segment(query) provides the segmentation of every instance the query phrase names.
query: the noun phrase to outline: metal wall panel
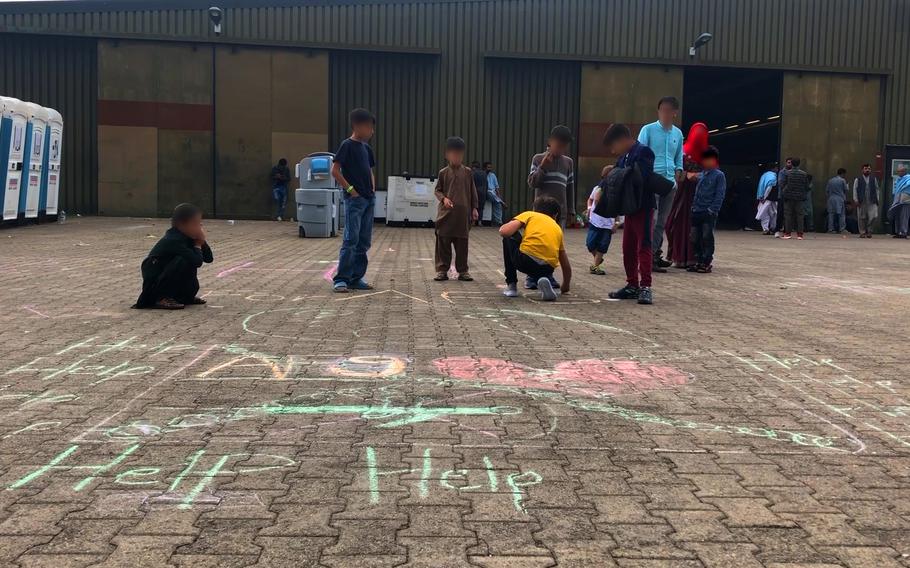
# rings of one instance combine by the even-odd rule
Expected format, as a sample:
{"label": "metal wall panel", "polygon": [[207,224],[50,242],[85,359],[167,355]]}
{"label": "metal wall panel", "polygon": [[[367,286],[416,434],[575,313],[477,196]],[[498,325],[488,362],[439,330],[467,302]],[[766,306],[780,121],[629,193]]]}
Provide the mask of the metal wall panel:
{"label": "metal wall panel", "polygon": [[[312,0],[303,5],[286,0],[225,2],[224,34],[218,39],[212,34],[204,5],[190,2],[192,9],[178,9],[179,2],[148,2],[143,9],[134,9],[130,3],[89,4],[76,1],[51,6],[0,7],[0,31],[126,36],[156,39],[319,46],[331,50],[360,50],[340,57],[333,69],[355,69],[353,61],[367,51],[424,50],[438,52],[430,87],[400,78],[387,78],[384,85],[396,85],[388,113],[413,94],[433,92],[423,109],[407,109],[401,122],[423,119],[431,128],[410,130],[424,136],[402,160],[415,164],[383,164],[383,169],[434,165],[442,135],[459,133],[483,153],[489,153],[489,95],[493,79],[486,71],[485,57],[494,54],[523,58],[617,61],[679,65],[750,66],[798,71],[887,74],[882,88],[882,143],[910,143],[910,35],[906,28],[910,15],[909,0],[487,0],[415,1]],[[712,31],[716,39],[701,50],[695,62],[688,57],[687,46],[702,31]],[[371,81],[344,78],[332,75],[348,88],[366,89],[365,99],[381,94]],[[377,79],[377,67],[363,63],[360,69],[368,78]],[[391,57],[393,68],[401,63],[396,57],[373,54],[370,61]],[[542,83],[549,79],[532,66],[529,71]],[[336,96],[332,100],[345,107],[354,101]],[[382,115],[378,141],[387,146],[396,142],[382,140]],[[339,124],[338,110],[333,107],[333,125]],[[333,127],[333,142],[341,135]]]}
{"label": "metal wall panel", "polygon": [[348,115],[353,108],[367,108],[377,116],[377,129],[372,144],[377,156],[377,187],[386,188],[388,176],[407,171],[414,174],[436,174],[441,167],[445,137],[459,133],[443,134],[438,120],[436,91],[437,59],[424,56],[386,55],[357,52],[336,52],[330,56],[330,144],[332,151],[351,134]]}
{"label": "metal wall panel", "polygon": [[58,110],[64,117],[64,133],[60,198],[60,208],[70,213],[97,213],[97,137],[96,118],[97,84],[96,64],[97,54],[95,39],[66,38],[12,34],[0,34],[0,95],[18,98]]}
{"label": "metal wall panel", "polygon": [[[554,125],[567,125],[577,136],[580,121],[579,110],[581,75],[580,65],[572,62],[547,62],[500,60],[490,59],[485,68],[488,88],[484,102],[486,131],[478,152],[471,154],[479,161],[493,161],[503,190],[503,196],[510,214],[515,214],[530,208],[534,198],[527,184],[531,160],[534,154],[545,151],[547,137]],[[576,206],[585,192],[584,188],[576,188]],[[577,162],[578,144],[572,146],[572,156]]]}

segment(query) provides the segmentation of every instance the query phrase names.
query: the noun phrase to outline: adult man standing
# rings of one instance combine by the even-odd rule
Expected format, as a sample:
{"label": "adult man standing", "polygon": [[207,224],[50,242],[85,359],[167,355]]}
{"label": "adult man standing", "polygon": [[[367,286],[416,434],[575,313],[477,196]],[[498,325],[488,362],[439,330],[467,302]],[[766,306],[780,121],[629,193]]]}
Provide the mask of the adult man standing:
{"label": "adult man standing", "polygon": [[787,173],[781,193],[784,203],[785,225],[783,239],[791,239],[794,227],[797,232],[797,240],[804,240],[804,228],[805,220],[804,216],[805,202],[810,188],[808,174],[799,167],[801,162],[799,158],[793,158],[787,161],[793,166]]}
{"label": "adult man standing", "polygon": [[683,167],[683,135],[681,130],[674,125],[680,106],[679,100],[671,95],[661,99],[658,104],[658,121],[643,126],[638,137],[638,141],[652,150],[655,155],[654,172],[675,184],[673,190],[658,198],[656,220],[653,227],[652,239],[653,253],[653,272],[665,272],[672,263],[662,258],[662,247],[665,227]]}
{"label": "adult man standing", "polygon": [[787,181],[787,176],[793,167],[792,158],[787,158],[785,162],[785,167],[778,172],[777,187],[779,202],[776,231],[774,236],[778,238],[783,235],[784,221],[783,200],[782,193]]}
{"label": "adult man standing", "polygon": [[491,203],[492,207],[492,215],[491,217],[493,226],[497,227],[503,224],[502,216],[503,214],[503,202],[500,183],[494,170],[492,162],[488,161],[484,163],[484,169],[487,174],[487,179],[488,191],[487,196]]}
{"label": "adult man standing", "polygon": [[288,192],[288,185],[291,179],[291,175],[286,158],[281,158],[276,165],[272,169],[270,174],[272,185],[272,195],[276,208],[275,220],[281,221],[286,208]]}
{"label": "adult man standing", "polygon": [[478,209],[479,215],[476,223],[477,227],[482,225],[484,209],[487,197],[488,189],[487,173],[482,169],[479,161],[473,161],[471,165],[472,169],[473,177],[476,188],[478,200]]}
{"label": "adult man standing", "polygon": [[842,168],[837,170],[837,175],[829,180],[826,186],[827,207],[828,217],[828,229],[829,233],[844,233],[846,226],[846,197],[848,189],[845,177],[846,169]]}
{"label": "adult man standing", "polygon": [[777,164],[771,164],[769,168],[761,177],[759,183],[756,197],[759,203],[756,219],[761,222],[764,235],[771,235],[776,226],[778,210],[777,206],[778,198],[777,183],[778,185],[778,169]]}
{"label": "adult man standing", "polygon": [[856,209],[860,238],[872,238],[871,229],[874,222],[878,216],[880,207],[879,192],[880,183],[872,174],[871,164],[863,164],[861,175],[856,178],[853,185],[853,200],[857,204]]}

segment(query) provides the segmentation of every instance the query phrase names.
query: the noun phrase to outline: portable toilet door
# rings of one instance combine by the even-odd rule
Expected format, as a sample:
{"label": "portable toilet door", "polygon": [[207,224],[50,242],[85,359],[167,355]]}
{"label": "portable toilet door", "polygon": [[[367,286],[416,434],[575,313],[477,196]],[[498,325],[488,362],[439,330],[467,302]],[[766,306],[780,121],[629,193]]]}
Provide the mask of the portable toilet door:
{"label": "portable toilet door", "polygon": [[0,148],[0,188],[2,188],[2,221],[9,221],[17,219],[18,214],[19,202],[28,117],[28,111],[24,102],[14,98],[0,97]]}
{"label": "portable toilet door", "polygon": [[26,143],[23,163],[24,187],[20,190],[19,201],[19,214],[28,219],[37,218],[42,180],[43,159],[47,121],[47,113],[42,106],[32,103],[26,103],[29,114],[29,119],[26,131]]}
{"label": "portable toilet door", "polygon": [[43,168],[42,187],[39,199],[39,215],[57,216],[60,181],[61,158],[62,154],[63,117],[58,111],[48,108],[44,108],[48,115],[47,129],[45,139],[45,146],[43,154]]}

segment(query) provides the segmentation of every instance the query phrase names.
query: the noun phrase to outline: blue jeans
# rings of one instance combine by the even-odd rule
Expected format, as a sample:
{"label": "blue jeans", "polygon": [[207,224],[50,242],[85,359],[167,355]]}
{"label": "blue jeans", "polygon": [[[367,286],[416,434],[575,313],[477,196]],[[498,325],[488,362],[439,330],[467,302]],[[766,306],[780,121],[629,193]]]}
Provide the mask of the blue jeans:
{"label": "blue jeans", "polygon": [[712,265],[715,248],[715,242],[714,231],[717,220],[717,216],[706,211],[702,212],[693,212],[691,216],[691,238],[693,243],[695,256],[697,263],[708,266]]}
{"label": "blue jeans", "polygon": [[350,286],[362,279],[366,273],[368,265],[367,252],[371,246],[374,218],[375,196],[369,198],[359,197],[354,198],[346,197],[344,205],[345,217],[345,223],[342,246],[340,250],[338,267],[334,279],[335,283],[344,282]]}
{"label": "blue jeans", "polygon": [[503,213],[503,204],[498,197],[490,196],[491,204],[492,208],[491,221],[494,227],[502,225],[503,221],[502,217]]}
{"label": "blue jeans", "polygon": [[276,213],[275,217],[283,217],[285,212],[287,201],[287,196],[288,190],[286,186],[275,186],[272,190],[273,199],[276,205]]}

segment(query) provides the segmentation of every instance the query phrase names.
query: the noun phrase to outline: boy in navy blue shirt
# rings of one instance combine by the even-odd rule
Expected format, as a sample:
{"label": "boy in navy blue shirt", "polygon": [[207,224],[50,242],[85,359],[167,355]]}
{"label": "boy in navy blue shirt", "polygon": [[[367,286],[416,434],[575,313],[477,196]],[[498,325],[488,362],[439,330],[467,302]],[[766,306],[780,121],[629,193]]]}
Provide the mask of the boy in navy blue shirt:
{"label": "boy in navy blue shirt", "polygon": [[702,153],[702,164],[703,170],[698,176],[699,180],[693,202],[691,220],[691,233],[697,265],[690,271],[701,273],[711,273],[715,246],[714,231],[720,209],[724,201],[726,189],[726,181],[724,173],[719,169],[719,153],[716,147],[710,146]]}
{"label": "boy in navy blue shirt", "polygon": [[332,174],[345,192],[345,223],[343,239],[333,286],[334,291],[344,293],[350,289],[369,290],[373,288],[363,278],[367,271],[368,261],[367,253],[371,246],[375,201],[375,157],[372,149],[368,143],[374,134],[376,117],[366,109],[358,108],[349,113],[353,134],[342,143],[335,155]]}
{"label": "boy in navy blue shirt", "polygon": [[653,193],[647,189],[647,180],[654,170],[655,155],[651,149],[637,141],[632,135],[630,130],[625,124],[612,124],[605,134],[603,142],[613,155],[621,156],[615,167],[621,168],[638,166],[644,182],[641,197],[641,204],[639,210],[625,216],[622,248],[623,252],[623,261],[627,279],[626,286],[608,295],[613,299],[635,299],[640,304],[649,305],[654,302],[651,288],[653,259],[652,244],[652,227],[656,200]]}

